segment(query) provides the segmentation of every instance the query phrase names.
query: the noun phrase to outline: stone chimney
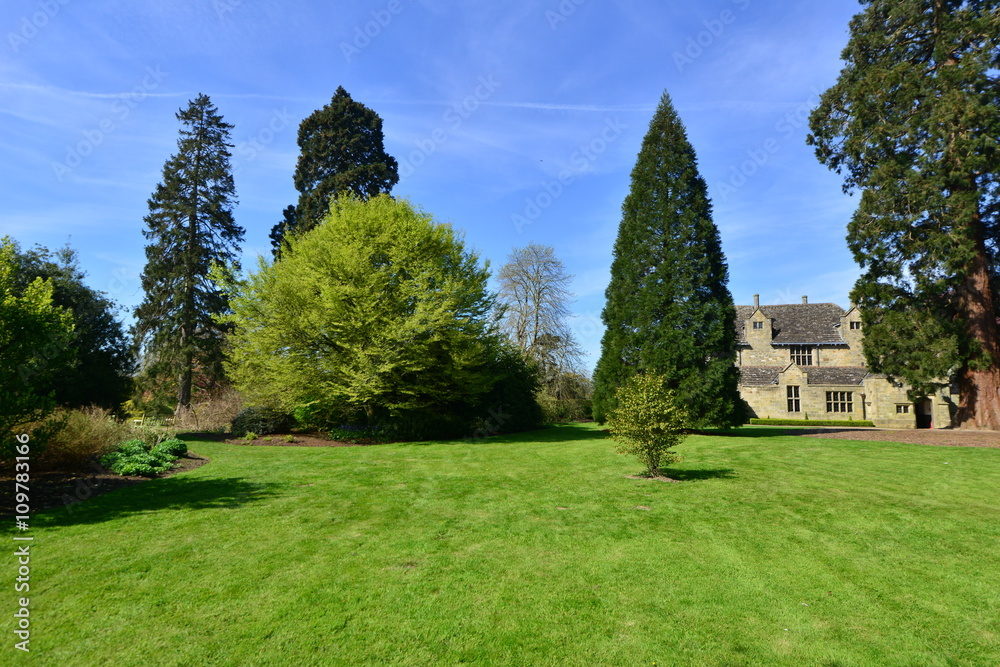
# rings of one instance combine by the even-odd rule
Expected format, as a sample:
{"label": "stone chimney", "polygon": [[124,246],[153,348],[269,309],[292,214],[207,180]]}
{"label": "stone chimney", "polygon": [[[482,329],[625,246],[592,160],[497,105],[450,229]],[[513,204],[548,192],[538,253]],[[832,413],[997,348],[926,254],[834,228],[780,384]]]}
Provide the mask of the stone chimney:
{"label": "stone chimney", "polygon": [[808,297],[805,295],[803,295],[802,298],[802,304],[808,304]]}
{"label": "stone chimney", "polygon": [[754,294],[753,296],[754,304],[754,308],[757,309],[759,308],[759,294]]}

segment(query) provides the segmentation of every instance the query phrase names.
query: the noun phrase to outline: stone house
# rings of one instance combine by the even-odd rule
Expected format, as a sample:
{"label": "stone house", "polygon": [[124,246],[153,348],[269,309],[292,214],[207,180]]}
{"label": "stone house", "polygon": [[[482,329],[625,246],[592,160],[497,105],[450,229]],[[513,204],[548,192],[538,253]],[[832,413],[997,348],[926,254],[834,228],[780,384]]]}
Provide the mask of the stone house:
{"label": "stone house", "polygon": [[950,426],[954,399],[948,387],[934,395],[911,400],[907,394],[907,387],[884,376],[868,372],[862,351],[863,335],[860,313],[853,303],[847,311],[832,303],[810,304],[805,296],[800,304],[760,306],[759,295],[754,295],[754,306],[737,306],[736,326],[738,343],[737,364],[741,371],[740,391],[755,416],[760,418],[861,420],[866,419],[883,428],[937,428]]}

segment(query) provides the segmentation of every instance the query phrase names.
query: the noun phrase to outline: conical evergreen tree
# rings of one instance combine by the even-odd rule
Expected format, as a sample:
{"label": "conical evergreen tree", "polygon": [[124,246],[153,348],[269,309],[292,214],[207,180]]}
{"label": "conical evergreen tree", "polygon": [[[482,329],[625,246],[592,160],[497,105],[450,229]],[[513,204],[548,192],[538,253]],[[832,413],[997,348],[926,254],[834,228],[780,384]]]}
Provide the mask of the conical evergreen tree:
{"label": "conical evergreen tree", "polygon": [[213,263],[238,267],[237,253],[245,231],[233,221],[232,207],[237,203],[230,162],[230,132],[233,126],[224,122],[207,95],[201,94],[176,115],[183,125],[178,142],[178,153],[168,160],[163,169],[163,178],[149,200],[149,214],[144,218],[147,228],[142,234],[151,242],[146,247],[147,263],[141,278],[145,299],[135,310],[136,323],[133,329],[136,345],[144,361],[143,375],[150,380],[159,380],[166,376],[176,378],[178,411],[190,405],[195,371],[212,381],[221,379],[225,328],[213,319],[228,311],[228,300],[207,276]]}
{"label": "conical evergreen tree", "polygon": [[664,93],[645,137],[631,176],[631,191],[625,200],[602,318],[607,328],[602,341],[602,354],[595,369],[594,415],[601,423],[615,406],[614,393],[630,376],[644,372],[662,373],[691,418],[693,426],[731,426],[743,423],[746,410],[738,392],[738,370],[734,364],[736,354],[735,309],[728,287],[728,271],[717,229],[712,219],[706,183],[697,170],[696,156],[668,95]]}
{"label": "conical evergreen tree", "polygon": [[298,144],[301,151],[294,177],[295,188],[301,193],[297,205],[283,211],[283,220],[274,227],[270,235],[275,255],[279,255],[282,240],[289,232],[304,232],[318,224],[328,214],[331,196],[349,192],[363,200],[382,193],[389,193],[399,179],[397,161],[385,152],[381,118],[371,109],[353,99],[342,86],[338,88],[330,103],[319,109],[301,122],[298,134]]}

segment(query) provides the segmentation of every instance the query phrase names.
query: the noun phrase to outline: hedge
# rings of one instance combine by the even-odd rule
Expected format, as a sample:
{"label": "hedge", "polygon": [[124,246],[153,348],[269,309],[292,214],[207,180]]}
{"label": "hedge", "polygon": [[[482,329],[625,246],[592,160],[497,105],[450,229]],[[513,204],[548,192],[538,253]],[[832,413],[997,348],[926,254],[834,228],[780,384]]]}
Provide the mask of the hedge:
{"label": "hedge", "polygon": [[817,426],[854,427],[867,427],[871,428],[875,427],[874,423],[869,420],[815,420],[793,419],[778,419],[750,418],[751,425]]}

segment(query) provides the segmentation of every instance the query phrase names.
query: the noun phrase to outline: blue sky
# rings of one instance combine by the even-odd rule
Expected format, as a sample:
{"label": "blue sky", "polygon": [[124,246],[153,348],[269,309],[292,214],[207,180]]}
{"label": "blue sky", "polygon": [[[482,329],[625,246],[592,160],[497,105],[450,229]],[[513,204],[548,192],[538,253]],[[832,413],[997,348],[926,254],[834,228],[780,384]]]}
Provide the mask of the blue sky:
{"label": "blue sky", "polygon": [[639,147],[661,94],[668,91],[688,131],[709,189],[730,270],[730,288],[737,303],[747,304],[757,292],[764,304],[809,301],[846,304],[858,272],[843,239],[857,200],[842,194],[840,178],[819,164],[805,142],[808,112],[839,73],[849,18],[861,8],[855,0],[715,0],[693,3],[645,0],[510,0],[506,2],[415,0],[328,3],[311,0],[203,0],[183,3],[158,0],[11,0],[0,6],[0,232],[25,246],[76,247],[90,284],[130,309],[143,299],[138,278],[145,260],[142,218],[165,161],[175,151],[179,126],[174,114],[200,91],[209,95],[233,130],[238,222],[246,228],[245,267],[269,252],[268,231],[297,196],[292,183],[298,122],[329,101],[338,85],[383,117],[387,151],[400,161],[401,180],[394,190],[465,233],[466,242],[497,270],[512,249],[533,242],[551,245],[574,277],[573,327],[591,369],[599,356],[602,308],[621,208]]}

